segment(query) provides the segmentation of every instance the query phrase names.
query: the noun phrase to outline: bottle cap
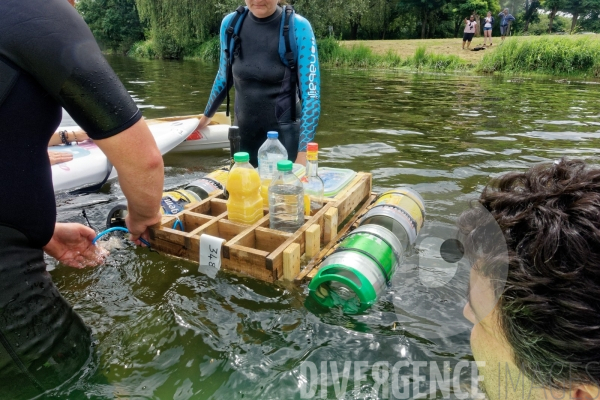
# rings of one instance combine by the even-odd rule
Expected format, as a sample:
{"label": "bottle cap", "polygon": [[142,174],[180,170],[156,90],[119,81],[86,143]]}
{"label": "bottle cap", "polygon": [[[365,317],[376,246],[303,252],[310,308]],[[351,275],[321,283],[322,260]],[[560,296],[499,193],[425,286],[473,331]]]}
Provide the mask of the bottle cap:
{"label": "bottle cap", "polygon": [[272,138],[277,139],[278,137],[278,132],[274,131],[268,131],[267,134],[267,138],[272,139]]}
{"label": "bottle cap", "polygon": [[293,167],[293,163],[291,161],[287,160],[281,160],[277,162],[277,170],[280,171],[292,171]]}
{"label": "bottle cap", "polygon": [[307,144],[307,151],[309,152],[318,151],[318,144],[314,142],[311,142]]}
{"label": "bottle cap", "polygon": [[239,152],[234,154],[234,161],[237,162],[248,162],[249,160],[249,154],[246,152]]}

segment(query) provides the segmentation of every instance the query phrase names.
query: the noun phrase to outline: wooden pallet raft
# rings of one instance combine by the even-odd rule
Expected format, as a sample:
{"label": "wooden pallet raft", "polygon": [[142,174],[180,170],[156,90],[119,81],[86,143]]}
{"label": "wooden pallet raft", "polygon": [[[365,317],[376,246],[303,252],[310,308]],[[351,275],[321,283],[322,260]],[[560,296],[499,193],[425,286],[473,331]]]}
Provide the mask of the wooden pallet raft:
{"label": "wooden pallet raft", "polygon": [[[323,249],[335,241],[338,235],[338,230],[348,226],[355,220],[357,213],[371,198],[372,174],[359,172],[353,180],[335,198],[325,199],[324,207],[313,215],[305,217],[305,223],[297,232],[291,233],[270,229],[268,210],[264,209],[264,217],[251,226],[228,221],[226,203],[220,192],[198,203],[191,203],[187,209],[176,215],[163,217],[161,222],[150,230],[150,240],[153,248],[168,254],[195,262],[199,262],[200,248],[200,235],[205,234],[225,239],[222,249],[222,268],[242,273],[271,283],[280,279],[296,281],[301,274],[301,259],[308,260],[308,265],[314,265]],[[171,229],[177,218],[183,223],[185,231]]]}

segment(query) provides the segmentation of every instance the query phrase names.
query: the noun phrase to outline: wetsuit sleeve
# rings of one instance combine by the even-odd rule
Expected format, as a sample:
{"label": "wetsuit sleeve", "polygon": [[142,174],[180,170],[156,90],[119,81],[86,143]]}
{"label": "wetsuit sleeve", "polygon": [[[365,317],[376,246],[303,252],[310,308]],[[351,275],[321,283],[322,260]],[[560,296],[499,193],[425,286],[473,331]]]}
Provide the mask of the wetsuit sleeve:
{"label": "wetsuit sleeve", "polygon": [[226,85],[227,63],[225,54],[226,42],[226,32],[231,20],[235,14],[235,12],[228,15],[223,19],[220,30],[220,52],[219,69],[215,78],[208,102],[205,109],[204,114],[205,115],[212,118],[225,98],[228,90],[229,90],[233,84],[233,78],[227,88]]}
{"label": "wetsuit sleeve", "polygon": [[298,51],[298,73],[300,94],[302,102],[302,108],[299,147],[298,151],[302,152],[306,151],[307,144],[313,140],[314,138],[320,115],[320,75],[316,40],[310,23],[304,18],[296,14],[294,23],[295,25],[295,34]]}
{"label": "wetsuit sleeve", "polygon": [[3,4],[2,8],[7,15],[0,17],[0,55],[4,56],[28,73],[54,98],[62,105],[79,125],[94,139],[102,139],[115,135],[135,124],[141,117],[140,111],[102,54],[90,30],[83,19],[67,1],[61,0],[28,1],[12,0],[2,0]]}

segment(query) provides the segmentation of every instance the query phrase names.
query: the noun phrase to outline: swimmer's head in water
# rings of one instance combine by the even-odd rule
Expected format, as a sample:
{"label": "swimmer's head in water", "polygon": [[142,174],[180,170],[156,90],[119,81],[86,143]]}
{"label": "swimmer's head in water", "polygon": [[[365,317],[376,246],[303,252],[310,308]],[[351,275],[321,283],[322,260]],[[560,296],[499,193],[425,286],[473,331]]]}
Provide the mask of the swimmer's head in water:
{"label": "swimmer's head in water", "polygon": [[[465,308],[465,316],[475,324],[470,338],[475,360],[487,362],[483,372],[490,399],[505,398],[508,393],[500,393],[509,378],[507,371],[511,371],[512,378],[522,373],[534,387],[551,388],[573,392],[585,388],[594,390],[593,395],[597,395],[600,378],[600,268],[600,169],[588,167],[583,161],[563,159],[556,163],[537,165],[524,172],[512,172],[495,179],[483,191],[479,203],[492,214],[503,232],[508,250],[508,273],[493,313],[478,319],[478,311],[495,296],[494,245],[476,242],[479,235],[472,235],[473,241],[464,241],[466,256],[472,258],[474,266],[470,284],[488,280],[487,290],[471,291],[469,302]],[[459,226],[462,232],[477,231],[468,213],[459,217]],[[477,288],[485,288],[486,285],[476,284]]]}

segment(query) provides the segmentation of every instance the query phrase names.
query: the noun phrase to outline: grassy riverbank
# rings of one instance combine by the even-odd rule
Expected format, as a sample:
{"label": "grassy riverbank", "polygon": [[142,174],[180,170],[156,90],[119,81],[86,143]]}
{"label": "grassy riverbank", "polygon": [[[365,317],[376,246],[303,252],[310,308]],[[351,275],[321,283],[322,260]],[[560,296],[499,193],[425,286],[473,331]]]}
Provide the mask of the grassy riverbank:
{"label": "grassy riverbank", "polygon": [[[502,44],[499,38],[494,38],[494,45],[481,51],[462,50],[462,39],[447,39],[339,42],[328,40],[320,42],[319,54],[323,65],[364,68],[400,68],[447,71],[473,71],[487,73],[499,72],[533,74],[545,74],[600,77],[600,35],[575,35],[563,36],[509,37]],[[473,39],[471,47],[484,43],[482,37]]]}
{"label": "grassy riverbank", "polygon": [[[600,35],[584,35],[560,36],[539,36],[509,37],[502,43],[499,38],[494,38],[494,45],[481,51],[462,50],[462,39],[397,40],[377,41],[339,41],[332,39],[323,39],[318,41],[320,64],[325,67],[376,68],[439,71],[470,71],[482,73],[503,73],[559,75],[590,77],[600,77]],[[220,51],[218,38],[215,38],[195,48],[189,49],[183,54],[185,59],[199,59],[212,62],[218,61]],[[136,57],[155,58],[152,41],[137,43],[129,54]],[[471,48],[483,43],[483,37],[474,38]]]}

